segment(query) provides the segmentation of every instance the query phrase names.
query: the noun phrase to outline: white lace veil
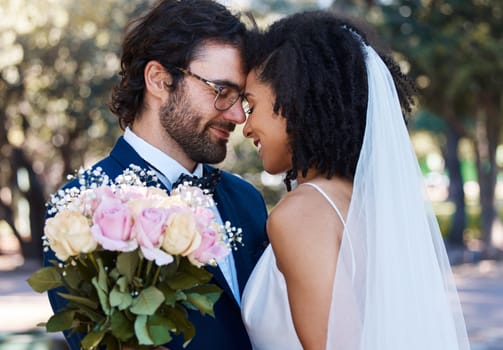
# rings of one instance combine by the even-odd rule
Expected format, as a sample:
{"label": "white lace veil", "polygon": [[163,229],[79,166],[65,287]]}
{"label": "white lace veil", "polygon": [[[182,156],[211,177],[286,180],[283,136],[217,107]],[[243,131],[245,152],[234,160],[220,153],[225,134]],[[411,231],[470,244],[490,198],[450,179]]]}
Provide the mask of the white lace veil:
{"label": "white lace veil", "polygon": [[354,187],[341,248],[334,284],[327,343],[327,350],[432,350],[469,349],[465,325],[453,278],[438,224],[425,194],[422,178],[403,118],[393,79],[387,67],[376,52],[369,46],[362,44],[367,67],[368,85],[368,104],[365,136],[354,180]]}

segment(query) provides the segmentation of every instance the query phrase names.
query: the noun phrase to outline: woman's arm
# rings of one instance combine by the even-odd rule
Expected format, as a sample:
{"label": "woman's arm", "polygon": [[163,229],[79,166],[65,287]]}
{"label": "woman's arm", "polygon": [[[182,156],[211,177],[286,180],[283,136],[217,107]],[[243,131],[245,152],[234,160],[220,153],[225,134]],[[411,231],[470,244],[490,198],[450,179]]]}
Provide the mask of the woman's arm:
{"label": "woman's arm", "polygon": [[271,213],[267,226],[269,235],[279,268],[286,280],[289,302],[295,329],[304,349],[309,350],[325,350],[329,315],[336,264],[342,235],[343,225],[333,209],[323,197],[310,188],[299,188],[294,192],[287,195]]}

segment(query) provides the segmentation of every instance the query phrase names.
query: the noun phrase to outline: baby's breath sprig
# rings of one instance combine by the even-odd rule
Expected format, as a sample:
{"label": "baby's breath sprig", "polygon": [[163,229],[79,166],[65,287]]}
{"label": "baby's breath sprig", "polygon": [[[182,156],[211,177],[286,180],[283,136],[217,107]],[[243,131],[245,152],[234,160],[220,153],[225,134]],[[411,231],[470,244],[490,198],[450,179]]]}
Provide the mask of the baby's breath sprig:
{"label": "baby's breath sprig", "polygon": [[68,181],[75,180],[78,182],[78,187],[73,187],[59,190],[51,196],[46,206],[48,207],[48,214],[53,215],[64,209],[77,209],[83,204],[76,201],[83,192],[90,189],[95,189],[101,186],[109,186],[113,191],[125,186],[152,186],[159,187],[161,186],[158,178],[154,171],[144,169],[139,166],[131,163],[123,172],[113,180],[105,173],[101,167],[86,169],[81,168],[73,175],[67,175]]}
{"label": "baby's breath sprig", "polygon": [[191,181],[185,181],[172,190],[172,194],[176,194],[180,196],[185,203],[192,207],[212,207],[216,205],[213,199],[211,194],[209,194],[207,190],[202,190],[201,188],[193,186]]}
{"label": "baby's breath sprig", "polygon": [[128,168],[125,169],[121,175],[117,176],[114,182],[118,187],[125,186],[153,186],[160,187],[160,183],[157,176],[153,170],[146,170],[135,164],[130,164]]}
{"label": "baby's breath sprig", "polygon": [[244,243],[242,241],[242,229],[231,225],[230,221],[226,221],[222,228],[225,233],[226,237],[226,242],[231,250],[238,250],[238,245],[240,246],[244,246]]}

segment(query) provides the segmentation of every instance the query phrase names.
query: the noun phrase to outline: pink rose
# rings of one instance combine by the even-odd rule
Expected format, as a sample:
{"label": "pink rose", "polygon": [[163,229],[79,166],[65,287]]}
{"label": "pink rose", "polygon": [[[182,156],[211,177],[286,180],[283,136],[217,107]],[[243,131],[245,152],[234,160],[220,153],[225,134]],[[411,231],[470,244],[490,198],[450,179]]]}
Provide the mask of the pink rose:
{"label": "pink rose", "polygon": [[129,186],[124,186],[120,188],[117,195],[121,200],[123,202],[127,202],[131,200],[138,199],[142,199],[146,198],[147,190],[145,187],[131,186],[127,185]]}
{"label": "pink rose", "polygon": [[129,208],[118,199],[108,197],[104,197],[98,206],[93,216],[93,225],[91,229],[93,236],[101,245],[104,249],[114,251],[130,251],[137,248],[137,243],[132,234],[132,226],[133,222],[131,213]]}
{"label": "pink rose", "polygon": [[210,224],[214,221],[215,217],[215,216],[214,212],[210,209],[202,207],[197,207],[194,211],[194,215],[195,215],[198,226],[198,227],[201,231],[210,226]]}
{"label": "pink rose", "polygon": [[84,215],[91,215],[96,209],[104,198],[115,198],[115,194],[109,186],[99,186],[99,187],[83,191],[76,202],[76,204]]}
{"label": "pink rose", "polygon": [[221,239],[221,235],[215,230],[211,229],[207,229],[201,233],[201,243],[199,247],[193,252],[189,255],[189,259],[191,263],[197,266],[201,266],[207,264],[213,264],[217,260],[222,259],[230,253],[229,247]]}
{"label": "pink rose", "polygon": [[137,241],[145,257],[149,260],[155,260],[158,266],[166,265],[173,261],[173,257],[159,249],[163,240],[164,227],[168,216],[166,210],[159,208],[145,208],[135,218],[133,229]]}

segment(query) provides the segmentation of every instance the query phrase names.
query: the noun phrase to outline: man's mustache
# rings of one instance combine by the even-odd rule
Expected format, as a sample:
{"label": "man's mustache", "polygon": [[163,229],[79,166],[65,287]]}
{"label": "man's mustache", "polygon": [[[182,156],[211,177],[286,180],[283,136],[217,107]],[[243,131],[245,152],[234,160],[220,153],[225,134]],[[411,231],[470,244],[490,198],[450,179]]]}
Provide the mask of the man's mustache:
{"label": "man's mustache", "polygon": [[215,121],[211,121],[206,125],[206,129],[211,128],[209,127],[214,127],[230,132],[230,133],[234,131],[236,126],[234,123],[228,122]]}

